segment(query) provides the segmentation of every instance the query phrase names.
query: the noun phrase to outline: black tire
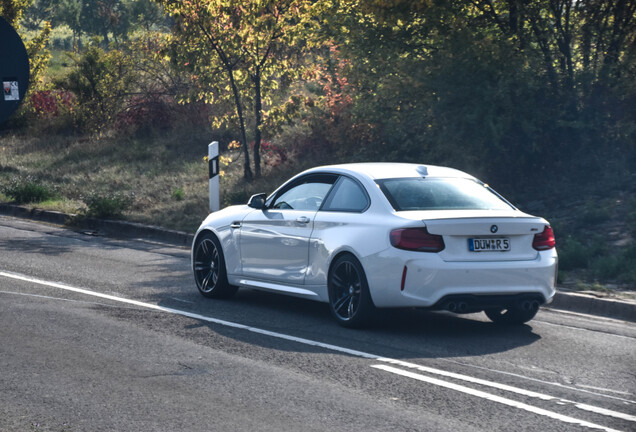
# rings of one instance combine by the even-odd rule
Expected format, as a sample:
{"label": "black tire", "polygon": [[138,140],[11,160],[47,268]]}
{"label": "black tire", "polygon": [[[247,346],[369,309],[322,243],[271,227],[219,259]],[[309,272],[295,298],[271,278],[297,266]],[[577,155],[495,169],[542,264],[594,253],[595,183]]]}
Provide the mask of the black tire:
{"label": "black tire", "polygon": [[496,324],[505,325],[521,325],[533,319],[537,313],[539,308],[539,303],[536,301],[525,301],[521,303],[513,305],[507,308],[492,309],[488,309],[484,311],[488,318]]}
{"label": "black tire", "polygon": [[371,299],[365,274],[361,265],[357,259],[351,255],[342,255],[336,259],[331,267],[328,278],[328,288],[330,309],[331,313],[340,325],[349,328],[359,328],[368,324],[372,318],[375,308]]}
{"label": "black tire", "polygon": [[193,266],[195,282],[200,293],[206,298],[225,299],[232,297],[236,292],[239,287],[233,286],[228,283],[225,263],[222,249],[217,237],[210,233],[205,233],[198,239],[193,252]]}

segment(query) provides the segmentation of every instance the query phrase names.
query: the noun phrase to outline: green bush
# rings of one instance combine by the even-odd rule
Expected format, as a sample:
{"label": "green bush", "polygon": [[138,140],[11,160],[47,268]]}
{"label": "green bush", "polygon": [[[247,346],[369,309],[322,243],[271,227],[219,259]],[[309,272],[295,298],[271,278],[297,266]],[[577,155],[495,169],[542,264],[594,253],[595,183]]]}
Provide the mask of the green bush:
{"label": "green bush", "polygon": [[74,59],[75,64],[67,75],[57,83],[58,86],[73,93],[78,101],[74,114],[78,126],[86,130],[97,131],[108,125],[112,124],[123,108],[125,96],[130,90],[129,86],[132,79],[131,59],[121,51],[115,50],[106,52],[94,44],[80,55]]}
{"label": "green bush", "polygon": [[598,205],[598,202],[596,205],[592,204],[588,204],[581,218],[582,222],[588,225],[596,225],[600,224],[609,220],[611,216],[607,208]]}
{"label": "green bush", "polygon": [[50,46],[55,49],[70,51],[74,48],[74,42],[75,40],[73,32],[68,26],[64,25],[58,25],[53,28],[51,32],[50,41]]}
{"label": "green bush", "polygon": [[182,188],[175,188],[172,193],[172,198],[176,200],[177,201],[181,201],[185,198],[185,194]]}
{"label": "green bush", "polygon": [[234,190],[225,192],[224,201],[224,205],[233,205],[246,204],[250,196],[250,192],[244,189],[240,189],[238,190]]}
{"label": "green bush", "polygon": [[25,177],[27,178],[14,178],[9,185],[2,188],[2,192],[14,202],[18,204],[37,203],[50,200],[56,197],[56,193],[52,189],[30,176]]}
{"label": "green bush", "polygon": [[82,199],[88,208],[87,215],[91,217],[102,218],[120,218],[124,212],[128,210],[132,205],[134,200],[134,196],[129,194],[115,193],[102,194],[98,193],[92,193]]}
{"label": "green bush", "polygon": [[606,254],[607,244],[606,240],[599,236],[587,236],[582,240],[576,237],[568,236],[561,241],[558,246],[559,260],[559,268],[562,270],[568,270],[588,268],[590,264],[595,258]]}
{"label": "green bush", "polygon": [[600,257],[592,262],[591,267],[594,276],[600,280],[607,280],[625,283],[636,284],[636,245],[632,245],[618,251],[613,255],[607,255]]}
{"label": "green bush", "polygon": [[598,279],[605,280],[617,280],[620,273],[621,262],[620,257],[612,256],[602,256],[594,260],[591,266],[593,273]]}
{"label": "green bush", "polygon": [[568,238],[558,247],[559,261],[559,266],[560,270],[569,270],[586,267],[589,259],[589,254],[586,248],[582,243],[575,239]]}

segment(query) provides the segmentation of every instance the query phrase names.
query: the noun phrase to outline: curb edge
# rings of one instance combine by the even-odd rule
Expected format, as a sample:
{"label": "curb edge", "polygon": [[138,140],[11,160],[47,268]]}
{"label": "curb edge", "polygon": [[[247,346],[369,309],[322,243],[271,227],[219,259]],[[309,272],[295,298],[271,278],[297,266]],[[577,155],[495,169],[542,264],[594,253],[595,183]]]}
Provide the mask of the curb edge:
{"label": "curb edge", "polygon": [[75,215],[52,211],[37,209],[31,209],[26,207],[4,203],[0,203],[0,214],[20,218],[50,223],[63,226],[71,229],[75,228],[95,230],[112,237],[136,239],[149,239],[179,246],[190,246],[194,238],[193,234],[133,222],[90,218],[79,218]]}

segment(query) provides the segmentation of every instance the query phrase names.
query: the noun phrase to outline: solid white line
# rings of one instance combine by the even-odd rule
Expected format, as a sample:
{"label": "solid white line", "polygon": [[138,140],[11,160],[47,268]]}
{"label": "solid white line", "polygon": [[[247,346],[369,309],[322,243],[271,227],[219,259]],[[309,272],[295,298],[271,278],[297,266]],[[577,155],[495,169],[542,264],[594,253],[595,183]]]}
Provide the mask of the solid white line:
{"label": "solid white line", "polygon": [[618,432],[617,430],[606,427],[585,421],[526,404],[502,397],[460,385],[419,374],[399,369],[385,365],[373,365],[371,367],[395,374],[421,381],[485,399],[547,417],[566,423],[573,424],[584,427],[603,430],[607,432]]}
{"label": "solid white line", "polygon": [[[545,321],[539,321],[543,324],[575,330],[582,331],[586,331],[591,332],[602,335],[611,335],[612,337],[623,338],[628,339],[634,341],[635,337],[628,336],[609,333],[610,332],[600,330],[590,329],[585,328],[566,325],[562,324],[552,323]],[[623,323],[624,324],[627,322]]]}
{"label": "solid white line", "polygon": [[[588,314],[577,312],[570,311],[566,310],[556,309],[548,306],[540,308],[542,311],[557,314],[562,314],[576,316],[581,318],[585,318],[594,322],[603,321],[612,322],[618,324],[623,324],[627,323],[634,324],[629,321],[595,315]],[[546,322],[544,321],[538,320],[542,322]]]}
{"label": "solid white line", "polygon": [[[176,309],[161,306],[74,287],[60,283],[46,281],[19,274],[4,272],[0,271],[0,276],[46,286],[106,299],[137,306],[148,309],[170,313],[225,326],[240,329],[267,336],[342,353],[358,357],[401,366],[429,373],[468,382],[543,400],[561,402],[574,405],[587,411],[593,411],[601,414],[636,422],[636,417],[622,413],[582,404],[527,390],[507,385],[416,364],[395,359],[388,358],[343,347],[262,329]],[[557,417],[561,414],[552,413]]]}
{"label": "solid white line", "polygon": [[570,404],[580,409],[629,421],[636,422],[636,416],[631,415],[602,408],[578,403],[577,402],[527,390],[520,388],[456,373],[445,371],[394,359],[382,358],[381,361],[420,371],[456,379],[472,383],[518,394],[523,396],[540,399],[546,401],[552,401],[561,404]]}
{"label": "solid white line", "polygon": [[[616,396],[599,393],[601,391],[614,393],[629,396],[633,396],[633,393],[608,389],[582,385],[572,386],[565,385],[557,382],[547,381],[515,373],[490,368],[481,366],[468,364],[457,361],[447,359],[443,359],[447,362],[465,367],[483,370],[494,373],[510,376],[521,379],[557,387],[564,389],[590,394],[604,398],[616,400],[630,404],[636,404],[636,401]],[[585,388],[591,388],[598,391],[590,391]]]}
{"label": "solid white line", "polygon": [[579,403],[575,403],[575,407],[579,409],[599,414],[613,417],[628,421],[634,422],[636,421],[636,417],[631,415],[610,410],[594,406]]}

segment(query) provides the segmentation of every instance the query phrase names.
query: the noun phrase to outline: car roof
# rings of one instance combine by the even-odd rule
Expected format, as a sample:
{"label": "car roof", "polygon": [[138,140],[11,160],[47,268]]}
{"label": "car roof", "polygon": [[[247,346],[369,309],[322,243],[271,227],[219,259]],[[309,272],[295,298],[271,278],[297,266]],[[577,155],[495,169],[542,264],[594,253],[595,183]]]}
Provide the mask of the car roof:
{"label": "car roof", "polygon": [[317,172],[331,172],[343,174],[361,175],[369,178],[373,180],[395,178],[424,177],[457,177],[475,179],[475,177],[456,169],[432,165],[428,165],[404,163],[392,163],[379,162],[375,163],[357,163],[333,165],[318,167],[309,170],[304,173]]}

